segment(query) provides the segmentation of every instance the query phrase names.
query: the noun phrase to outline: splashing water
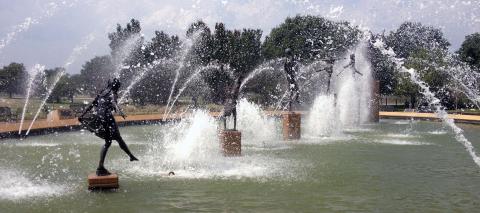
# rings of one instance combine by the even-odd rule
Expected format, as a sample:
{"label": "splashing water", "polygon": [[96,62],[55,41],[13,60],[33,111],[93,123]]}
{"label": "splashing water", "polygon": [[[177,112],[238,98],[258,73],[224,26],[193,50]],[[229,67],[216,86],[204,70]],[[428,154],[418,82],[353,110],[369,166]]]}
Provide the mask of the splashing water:
{"label": "splashing water", "polygon": [[41,197],[45,197],[60,196],[70,192],[66,186],[53,184],[49,183],[44,180],[38,181],[32,180],[26,177],[26,176],[15,170],[1,169],[0,180],[2,183],[0,186],[0,200],[16,200],[32,198]]}
{"label": "splashing water", "polygon": [[153,70],[157,66],[168,62],[171,60],[159,59],[154,61],[146,67],[142,68],[142,70],[138,73],[136,74],[135,78],[131,81],[129,86],[122,92],[122,96],[120,97],[119,102],[121,104],[123,103],[130,93],[131,89],[146,76],[146,74]]}
{"label": "splashing water", "polygon": [[164,114],[168,114],[170,106],[170,102],[171,102],[174,91],[180,75],[180,73],[185,67],[185,61],[194,44],[195,41],[199,34],[195,34],[193,38],[187,40],[183,47],[180,55],[180,59],[178,63],[178,67],[175,71],[175,76],[167,101],[166,110],[165,108]]}
{"label": "splashing water", "polygon": [[311,137],[321,137],[335,135],[339,133],[339,128],[337,127],[339,124],[337,114],[338,116],[337,109],[335,106],[335,97],[332,95],[326,95],[322,94],[317,96],[313,104],[305,121],[305,134]]}
{"label": "splashing water", "polygon": [[175,172],[175,178],[240,178],[247,177],[251,178],[262,177],[268,177],[280,173],[284,168],[290,170],[290,160],[286,160],[258,155],[249,155],[244,152],[243,157],[225,158],[221,152],[218,137],[218,123],[207,111],[199,110],[195,110],[192,114],[178,122],[170,125],[162,125],[154,138],[149,150],[142,157],[144,164],[125,167],[125,170],[130,173],[141,176],[165,176],[171,171]]}
{"label": "splashing water", "polygon": [[275,143],[279,143],[274,139],[277,139],[278,131],[277,131],[275,119],[266,115],[262,109],[257,105],[248,101],[247,99],[243,98],[237,104],[237,111],[238,116],[237,121],[238,129],[240,129],[242,133],[242,144],[257,145],[260,143],[264,143],[268,142]]}
{"label": "splashing water", "polygon": [[335,78],[333,82],[336,87],[335,92],[338,96],[338,108],[340,120],[343,126],[356,126],[363,123],[368,122],[368,118],[370,115],[371,85],[372,81],[371,68],[368,58],[366,57],[367,53],[367,45],[365,42],[361,42],[352,52],[355,54],[356,58],[355,68],[363,75],[355,74],[351,75],[354,72],[353,67],[344,68],[345,64],[337,64],[336,70],[338,74],[331,76]]}
{"label": "splashing water", "polygon": [[277,62],[281,62],[281,59],[274,59],[261,64],[251,72],[250,73],[242,82],[240,87],[240,91],[242,91],[243,87],[252,79],[259,74],[267,70],[274,70],[274,69],[273,65],[279,63]]}
{"label": "splashing water", "polygon": [[32,89],[33,91],[34,89],[33,83],[35,79],[35,78],[45,70],[45,66],[38,64],[36,64],[31,70],[30,68],[26,96],[25,101],[22,112],[19,129],[18,134],[20,135],[22,130],[25,117],[26,109],[28,105]]}
{"label": "splashing water", "polygon": [[121,73],[122,69],[127,68],[131,68],[133,67],[124,66],[123,64],[126,59],[132,54],[133,50],[137,49],[141,43],[140,41],[142,37],[138,34],[134,34],[126,40],[125,41],[122,45],[115,53],[116,53],[114,58],[113,56],[114,72],[113,77],[118,78],[120,78]]}
{"label": "splashing water", "polygon": [[42,109],[46,103],[50,95],[53,91],[56,85],[61,78],[65,73],[65,70],[63,69],[58,73],[56,75],[52,83],[48,89],[46,95],[42,101],[34,117],[31,122],[25,135],[28,135],[34,123],[38,117]]}
{"label": "splashing water", "polygon": [[214,64],[209,64],[209,65],[201,67],[195,70],[193,74],[187,79],[179,90],[177,95],[175,97],[170,105],[170,107],[169,108],[167,103],[167,109],[165,115],[167,115],[170,113],[179,97],[181,96],[184,91],[188,86],[191,81],[198,77],[198,75],[205,71],[205,70],[214,69],[218,69],[219,67],[218,65]]}
{"label": "splashing water", "polygon": [[480,157],[476,154],[475,149],[472,144],[463,134],[463,130],[455,124],[453,119],[448,117],[448,114],[442,106],[441,107],[440,101],[430,89],[426,83],[420,79],[418,75],[415,70],[411,68],[409,69],[403,66],[403,60],[396,57],[395,52],[390,48],[386,48],[382,40],[378,39],[372,43],[374,47],[378,49],[394,63],[400,71],[404,73],[408,73],[412,82],[418,85],[421,89],[422,94],[431,106],[435,107],[435,113],[438,118],[442,120],[442,122],[452,129],[455,134],[455,139],[465,147],[474,162],[480,167]]}
{"label": "splashing water", "polygon": [[64,65],[64,68],[67,69],[69,68],[71,64],[73,64],[76,60],[82,53],[82,52],[86,50],[87,48],[95,39],[94,33],[91,33],[86,36],[85,37],[78,46],[74,47],[74,48],[71,54],[66,61]]}
{"label": "splashing water", "polygon": [[24,22],[14,27],[14,29],[6,35],[6,37],[0,40],[0,51],[12,41],[13,41],[17,34],[27,30],[29,29],[31,25],[38,23],[39,22],[35,19],[30,18],[32,17],[27,17],[24,21]]}
{"label": "splashing water", "polygon": [[31,122],[26,133],[26,135],[28,135],[34,123],[38,117],[41,111],[41,110],[45,105],[49,97],[55,88],[56,85],[65,73],[66,69],[70,66],[83,51],[87,49],[88,46],[95,38],[92,33],[86,36],[86,37],[79,45],[74,48],[71,54],[66,61],[64,65],[64,69],[62,69],[58,74],[57,72],[52,83],[48,89],[46,95],[42,101],[39,107],[36,112],[34,117]]}
{"label": "splashing water", "polygon": [[59,2],[61,3],[51,2],[47,4],[47,8],[45,9],[43,14],[38,17],[34,18],[30,17],[25,18],[23,22],[13,27],[12,31],[9,32],[4,38],[0,40],[0,52],[1,52],[3,48],[10,44],[15,38],[17,35],[28,30],[32,26],[39,23],[43,19],[48,18],[52,16],[64,6],[67,7],[71,7],[75,5],[78,0],[75,0],[69,4],[68,5],[66,1]]}

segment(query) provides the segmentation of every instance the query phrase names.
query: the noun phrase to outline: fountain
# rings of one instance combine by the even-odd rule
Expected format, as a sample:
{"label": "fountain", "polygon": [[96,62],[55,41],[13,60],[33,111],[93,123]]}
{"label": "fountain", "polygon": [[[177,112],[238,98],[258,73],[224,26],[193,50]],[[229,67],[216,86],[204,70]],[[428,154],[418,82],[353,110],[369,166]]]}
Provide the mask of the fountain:
{"label": "fountain", "polygon": [[29,77],[28,81],[26,94],[25,101],[22,112],[19,128],[18,134],[21,135],[21,132],[22,130],[25,117],[26,109],[28,105],[31,93],[35,88],[34,83],[35,78],[39,77],[38,76],[38,75],[42,75],[45,68],[44,66],[37,64],[31,69],[31,70],[29,73]]}
{"label": "fountain", "polygon": [[[60,72],[55,75],[53,82],[49,86],[45,95],[45,96],[37,110],[34,117],[31,122],[25,134],[27,137],[32,127],[39,115],[58,82],[65,73],[66,69],[72,64],[81,53],[83,51],[87,48],[89,44],[93,41],[95,37],[94,38],[93,34],[88,34],[78,46],[74,47],[73,51],[69,57],[66,61],[64,67]],[[30,94],[28,92],[27,94],[27,99]],[[21,131],[19,131],[20,135]]]}
{"label": "fountain", "polygon": [[[478,172],[480,158],[474,148],[480,144],[479,126],[455,123],[441,104],[441,96],[433,91],[415,70],[408,68],[400,57],[380,39],[374,39],[358,27],[360,36],[354,45],[342,40],[348,36],[324,40],[314,38],[327,34],[320,30],[306,40],[294,39],[307,33],[291,33],[274,47],[278,53],[272,58],[266,57],[263,53],[262,35],[255,30],[227,31],[218,23],[214,31],[205,31],[207,36],[182,39],[182,46],[171,55],[134,63],[128,61],[136,50],[148,56],[141,32],[126,39],[113,59],[112,72],[104,77],[117,77],[126,82],[118,100],[120,105],[136,98],[134,90],[152,85],[142,83],[145,77],[168,72],[167,80],[157,78],[162,90],[141,95],[160,95],[159,101],[135,105],[124,119],[116,118],[123,138],[141,161],[129,164],[123,153],[114,148],[105,156],[110,143],[106,141],[102,157],[111,170],[118,173],[98,172],[87,175],[98,157],[99,139],[84,129],[78,131],[76,119],[66,120],[64,127],[72,130],[32,136],[22,139],[8,138],[0,141],[0,196],[0,209],[13,212],[82,211],[279,211],[394,211],[400,209],[407,211],[476,211],[480,187]],[[396,70],[417,86],[422,96],[435,110],[435,116],[442,122],[380,119],[380,82],[375,75],[369,50],[373,47],[394,65]],[[449,66],[426,62],[448,75],[463,94],[476,106],[480,105],[478,85],[480,75],[452,55],[445,57]],[[43,74],[44,66],[37,64],[30,69],[18,134],[22,133],[26,112],[35,91],[35,80]],[[28,136],[40,112],[65,70],[54,76],[26,133]],[[95,38],[90,33],[64,63],[66,70]],[[297,43],[300,47],[319,45],[307,54],[298,49],[282,51]],[[210,45],[198,56],[197,49],[200,39]],[[90,193],[87,189],[116,189],[108,193]],[[193,106],[186,97],[203,99]],[[225,75],[224,79],[207,79],[214,74]],[[177,105],[188,105],[180,114]],[[148,107],[159,109],[164,113],[148,111]],[[467,154],[453,141],[457,141],[467,150]],[[332,6],[331,12],[344,10]],[[338,49],[330,43],[345,45]],[[136,114],[137,107],[146,110]],[[233,3],[221,1],[227,6]],[[181,16],[189,13],[182,10]],[[223,85],[214,88],[211,84]]]}
{"label": "fountain", "polygon": [[415,70],[411,68],[409,69],[403,66],[403,60],[395,57],[396,56],[395,52],[391,48],[387,49],[384,45],[383,41],[379,39],[374,41],[374,47],[377,48],[398,66],[401,71],[410,75],[411,81],[417,84],[421,88],[421,92],[425,97],[428,101],[429,105],[435,107],[435,113],[438,118],[442,120],[442,122],[452,129],[455,134],[456,140],[463,145],[470,155],[475,163],[480,167],[480,157],[476,154],[475,149],[472,144],[464,135],[462,129],[455,125],[454,120],[450,118],[448,118],[448,114],[445,109],[441,106],[440,101],[430,90],[427,84],[421,80],[419,78]]}

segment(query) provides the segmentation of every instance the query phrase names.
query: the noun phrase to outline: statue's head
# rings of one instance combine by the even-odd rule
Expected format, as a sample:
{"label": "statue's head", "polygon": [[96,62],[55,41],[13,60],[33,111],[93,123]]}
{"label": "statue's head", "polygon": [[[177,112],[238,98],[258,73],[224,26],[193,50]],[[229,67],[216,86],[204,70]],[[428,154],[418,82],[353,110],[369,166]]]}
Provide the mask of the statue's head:
{"label": "statue's head", "polygon": [[288,56],[292,56],[293,52],[292,54],[292,49],[288,48],[286,49],[285,50],[285,55]]}
{"label": "statue's head", "polygon": [[108,84],[108,88],[112,89],[113,91],[117,92],[121,86],[121,82],[116,78],[114,78],[111,82],[109,79]]}

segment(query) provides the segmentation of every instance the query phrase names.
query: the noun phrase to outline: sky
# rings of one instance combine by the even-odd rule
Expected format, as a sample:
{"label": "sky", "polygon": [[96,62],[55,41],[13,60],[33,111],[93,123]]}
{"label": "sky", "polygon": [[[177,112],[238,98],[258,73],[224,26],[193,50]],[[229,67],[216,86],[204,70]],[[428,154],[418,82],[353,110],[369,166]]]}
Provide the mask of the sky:
{"label": "sky", "polygon": [[117,23],[124,25],[132,18],[140,20],[144,36],[149,40],[156,30],[162,30],[170,34],[177,34],[182,37],[190,23],[201,19],[212,27],[217,22],[224,22],[227,28],[260,28],[265,36],[275,27],[282,23],[286,17],[298,15],[318,15],[337,21],[346,21],[377,33],[396,29],[404,21],[413,21],[440,28],[451,44],[451,51],[457,50],[466,36],[475,32],[480,32],[480,0],[321,0],[126,0],[0,0],[0,66],[4,66],[12,62],[24,63],[28,69],[39,63],[49,68],[58,67],[66,67],[68,73],[79,73],[83,64],[91,58],[109,53],[107,33],[114,31]]}

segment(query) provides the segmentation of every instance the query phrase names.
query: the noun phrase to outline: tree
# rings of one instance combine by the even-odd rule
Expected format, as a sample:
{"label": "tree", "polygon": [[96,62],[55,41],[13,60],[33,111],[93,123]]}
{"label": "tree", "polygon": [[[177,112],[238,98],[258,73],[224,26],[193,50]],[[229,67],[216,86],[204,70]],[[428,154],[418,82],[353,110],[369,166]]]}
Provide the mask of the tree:
{"label": "tree", "polygon": [[24,82],[26,81],[27,77],[27,73],[23,64],[17,63],[12,63],[7,66],[5,66],[1,69],[0,70],[0,92],[4,92],[9,94],[9,98],[12,98],[14,93],[21,93],[23,92]]}
{"label": "tree", "polygon": [[271,32],[265,39],[263,46],[263,51],[264,55],[267,59],[276,58],[284,56],[285,49],[290,48],[297,57],[302,61],[310,61],[319,58],[323,58],[327,56],[335,56],[341,54],[353,45],[357,43],[360,32],[357,28],[353,27],[347,22],[337,22],[331,21],[322,17],[314,16],[298,16],[292,18],[288,18],[281,24],[277,27],[273,28]]}
{"label": "tree", "polygon": [[[439,68],[446,65],[444,58],[445,53],[440,50],[432,50],[420,49],[415,53],[410,55],[410,56],[405,62],[405,67],[415,69],[417,73],[421,80],[425,82],[429,87],[432,92],[437,93],[443,93],[446,89],[449,77],[447,73],[441,71]],[[411,82],[408,74],[398,74],[397,76],[399,83],[396,89],[396,94],[407,96],[409,96],[411,100],[410,101],[413,105],[417,102],[416,97],[420,96],[420,89],[415,83]],[[444,99],[444,103],[448,101],[447,99]]]}
{"label": "tree", "polygon": [[71,103],[73,103],[73,99],[75,94],[79,92],[77,83],[79,83],[77,78],[81,78],[79,74],[70,76],[69,74],[65,74],[60,78],[55,87],[50,97],[49,96],[49,100],[54,100],[58,103],[60,103],[62,98],[68,98]]}
{"label": "tree", "polygon": [[187,32],[187,36],[191,35],[195,32],[200,32],[200,43],[193,53],[202,64],[215,63],[219,64],[219,69],[213,69],[201,74],[204,81],[210,89],[210,96],[212,102],[219,103],[223,103],[228,92],[228,88],[231,84],[234,78],[244,79],[262,60],[261,49],[261,39],[262,31],[258,29],[226,30],[224,23],[216,23],[213,35],[207,27],[203,22],[198,22],[191,25]]}
{"label": "tree", "polygon": [[461,60],[469,64],[478,70],[480,70],[480,33],[476,33],[469,35],[467,35],[460,48],[457,52],[458,53]]}
{"label": "tree", "polygon": [[80,77],[84,83],[79,87],[87,92],[87,94],[94,95],[98,93],[102,88],[106,87],[106,83],[112,76],[113,78],[114,68],[110,56],[97,56],[92,59],[84,64],[80,72]]}
{"label": "tree", "polygon": [[389,60],[388,57],[381,53],[381,51],[373,46],[373,42],[380,38],[385,40],[384,35],[373,35],[373,33],[368,47],[369,54],[369,59],[372,66],[372,70],[373,72],[374,78],[380,82],[380,94],[385,95],[390,95],[394,92],[396,87],[397,87],[398,81],[394,63]]}
{"label": "tree", "polygon": [[427,50],[431,50],[436,49],[443,51],[447,51],[450,44],[444,37],[442,31],[438,29],[431,26],[425,26],[420,23],[410,22],[405,22],[401,24],[397,30],[391,32],[386,38],[386,42],[387,46],[392,47],[397,56],[403,58],[407,58],[411,55],[423,49]]}
{"label": "tree", "polygon": [[[429,85],[434,92],[438,92],[441,90],[448,80],[445,74],[438,70],[438,66],[445,63],[443,60],[447,54],[450,43],[444,38],[441,30],[430,26],[425,26],[420,23],[404,22],[397,30],[393,31],[385,38],[387,46],[392,47],[397,56],[406,60],[405,67],[410,68],[414,68],[418,73],[421,79]],[[412,84],[408,77],[400,73],[395,75],[398,83],[394,92],[395,94],[409,96],[412,105],[416,104],[416,98],[420,95],[418,86]]]}
{"label": "tree", "polygon": [[117,57],[123,50],[125,43],[126,42],[131,38],[137,35],[140,35],[141,29],[140,23],[138,20],[132,19],[131,19],[130,23],[127,24],[125,28],[124,28],[119,24],[117,24],[117,26],[116,31],[108,34],[108,38],[110,39],[109,47],[111,48],[111,54],[113,58]]}
{"label": "tree", "polygon": [[167,102],[169,93],[174,77],[173,68],[162,63],[156,65],[152,62],[162,59],[172,59],[176,57],[181,45],[178,35],[171,36],[161,31],[155,31],[155,37],[145,45],[146,47],[144,52],[147,64],[142,65],[142,69],[147,69],[145,76],[142,78],[130,92],[134,102],[141,105],[152,103],[158,104]]}
{"label": "tree", "polygon": [[147,63],[151,63],[159,59],[173,58],[180,48],[181,43],[178,36],[175,35],[171,36],[162,31],[155,31],[155,35],[150,42],[145,45],[145,52],[144,50],[145,55],[144,56],[147,62]]}

